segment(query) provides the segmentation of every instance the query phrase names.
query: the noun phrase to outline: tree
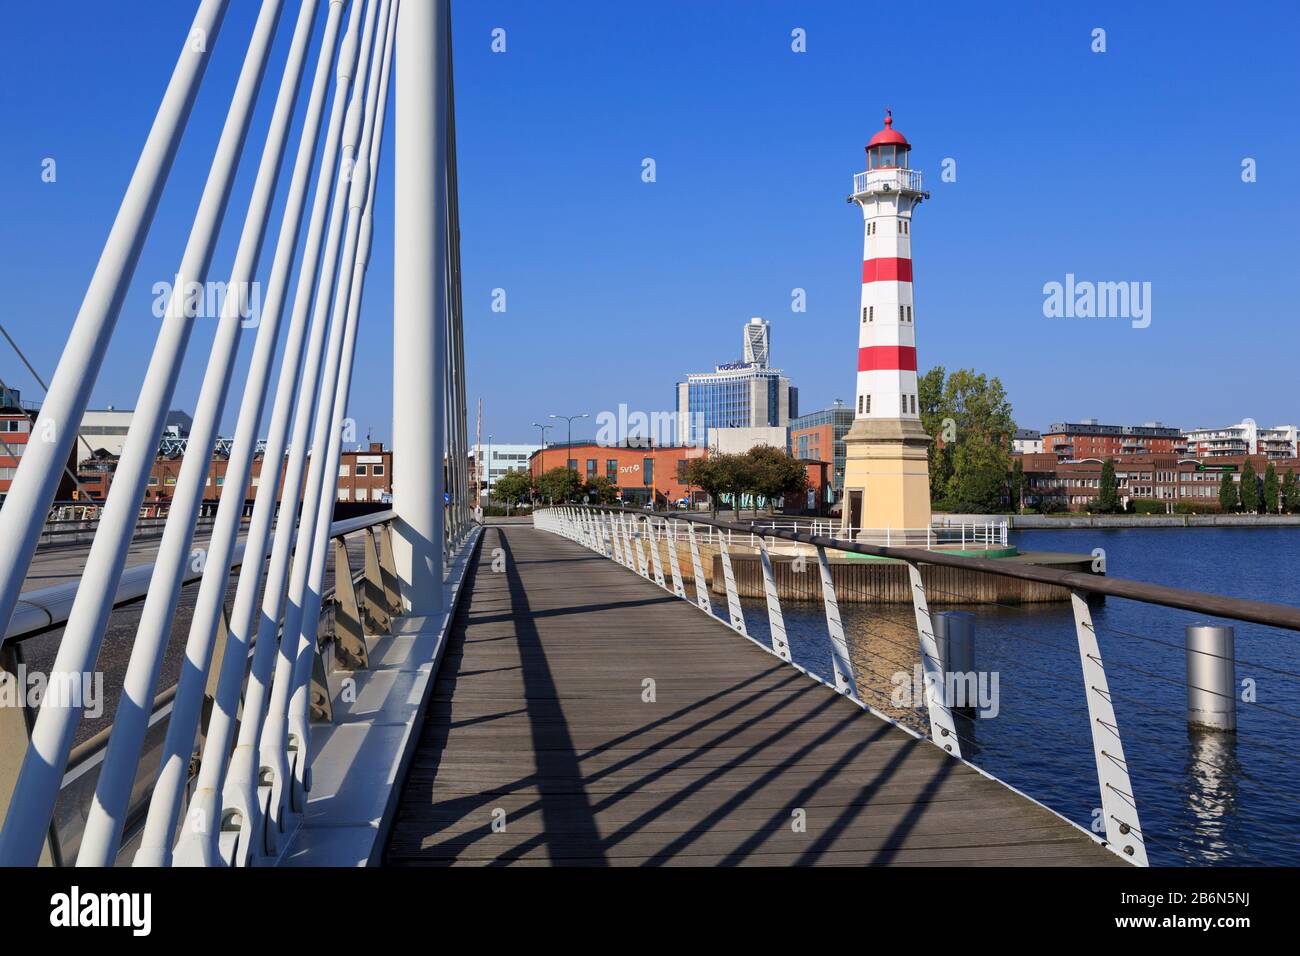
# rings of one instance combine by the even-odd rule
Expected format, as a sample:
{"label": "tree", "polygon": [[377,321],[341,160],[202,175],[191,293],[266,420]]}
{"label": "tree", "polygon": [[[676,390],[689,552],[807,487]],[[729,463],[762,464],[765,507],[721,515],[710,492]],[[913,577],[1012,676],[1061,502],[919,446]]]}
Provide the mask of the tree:
{"label": "tree", "polygon": [[1007,490],[1008,463],[1006,450],[991,442],[959,442],[953,457],[953,471],[945,501],[954,510],[967,513],[987,513],[1001,510]]}
{"label": "tree", "polygon": [[808,487],[807,470],[806,466],[783,450],[769,446],[755,446],[744,456],[748,459],[749,485],[748,491],[756,496],[765,498],[770,512],[775,499],[803,495]]}
{"label": "tree", "polygon": [[1272,461],[1268,461],[1266,468],[1262,485],[1263,491],[1263,498],[1262,503],[1264,513],[1274,514],[1279,512],[1279,503],[1280,489],[1275,467]]}
{"label": "tree", "polygon": [[1218,494],[1220,509],[1224,512],[1232,512],[1237,510],[1239,503],[1237,486],[1230,473],[1224,472],[1221,479]]}
{"label": "tree", "polygon": [[1100,480],[1099,494],[1095,502],[1095,510],[1101,513],[1114,513],[1120,510],[1118,483],[1113,459],[1107,458],[1103,465]]}
{"label": "tree", "polygon": [[1018,457],[1013,460],[1010,483],[1010,491],[1011,503],[1018,513],[1023,510],[1025,493],[1027,486],[1022,458]]}
{"label": "tree", "polygon": [[1241,472],[1240,487],[1240,499],[1242,510],[1247,513],[1254,514],[1259,511],[1259,494],[1256,473],[1250,459],[1246,458]]}
{"label": "tree", "polygon": [[505,502],[508,512],[511,505],[517,503],[529,494],[532,489],[531,477],[526,471],[511,469],[504,475],[498,478],[494,484],[493,489],[496,496]]}
{"label": "tree", "polygon": [[583,490],[583,495],[589,498],[591,504],[610,505],[616,503],[618,496],[618,487],[605,476],[597,475],[589,479]]}
{"label": "tree", "polygon": [[922,426],[935,440],[930,449],[929,458],[932,502],[953,507],[979,506],[980,510],[991,511],[1001,508],[1011,464],[1010,447],[1015,425],[1004,387],[998,378],[989,378],[970,369],[957,369],[949,375],[943,367],[935,367],[918,380],[918,402]]}
{"label": "tree", "polygon": [[697,486],[709,496],[711,513],[716,519],[718,508],[718,499],[722,491],[725,477],[718,465],[718,455],[693,459],[688,464],[685,471],[685,480],[689,485]]}
{"label": "tree", "polygon": [[559,503],[575,500],[580,497],[581,487],[581,481],[576,471],[568,467],[560,466],[551,469],[542,474],[537,482],[537,488],[539,495],[554,502]]}
{"label": "tree", "polygon": [[1288,513],[1294,513],[1300,510],[1300,482],[1293,471],[1287,471],[1283,477],[1281,487],[1282,509]]}

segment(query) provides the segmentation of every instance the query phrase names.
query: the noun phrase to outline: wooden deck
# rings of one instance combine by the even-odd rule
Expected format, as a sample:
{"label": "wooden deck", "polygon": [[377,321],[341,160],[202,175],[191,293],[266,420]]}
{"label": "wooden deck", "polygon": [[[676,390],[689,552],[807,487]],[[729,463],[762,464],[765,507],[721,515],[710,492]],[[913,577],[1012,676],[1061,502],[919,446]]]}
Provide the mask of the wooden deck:
{"label": "wooden deck", "polygon": [[[388,846],[389,865],[1124,865],[1122,861],[1052,814],[840,697],[634,573],[556,535],[517,525],[487,528],[429,706]],[[654,681],[654,702],[643,701],[645,681]]]}

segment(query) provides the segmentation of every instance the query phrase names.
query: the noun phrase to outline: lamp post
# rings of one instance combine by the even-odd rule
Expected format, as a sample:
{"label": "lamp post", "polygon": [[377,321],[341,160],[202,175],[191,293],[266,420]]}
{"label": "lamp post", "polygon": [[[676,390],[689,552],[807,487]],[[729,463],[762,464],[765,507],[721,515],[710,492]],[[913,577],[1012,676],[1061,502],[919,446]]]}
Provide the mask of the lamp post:
{"label": "lamp post", "polygon": [[486,492],[486,500],[489,507],[491,506],[491,485],[492,449],[492,442],[493,436],[489,433],[488,440],[488,449],[487,460],[485,470]]}
{"label": "lamp post", "polygon": [[572,421],[576,419],[584,419],[590,417],[586,412],[579,415],[567,416],[551,414],[548,417],[555,419],[563,419],[567,421],[568,425],[568,437],[566,455],[566,468],[570,458],[572,447]]}
{"label": "lamp post", "polygon": [[539,450],[538,471],[539,478],[544,471],[544,451],[546,446],[545,437],[545,431],[556,426],[534,422],[532,426],[538,427],[541,441],[541,446]]}

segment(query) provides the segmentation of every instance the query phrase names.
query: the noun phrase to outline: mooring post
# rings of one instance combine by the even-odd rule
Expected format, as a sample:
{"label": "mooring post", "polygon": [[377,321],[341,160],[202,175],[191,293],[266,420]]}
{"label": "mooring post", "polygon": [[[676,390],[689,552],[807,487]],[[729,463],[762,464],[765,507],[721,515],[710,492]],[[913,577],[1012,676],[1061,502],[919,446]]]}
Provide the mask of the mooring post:
{"label": "mooring post", "polygon": [[[933,627],[942,671],[945,677],[946,686],[956,689],[960,681],[947,675],[975,675],[975,620],[972,613],[961,611],[932,612]],[[948,706],[972,712],[976,705],[974,700],[961,700],[947,699]],[[964,683],[968,689],[973,687],[973,683]]]}
{"label": "mooring post", "polygon": [[1235,646],[1234,628],[1229,625],[1189,625],[1185,629],[1187,700],[1186,713],[1188,724],[1199,728],[1234,733],[1237,727],[1236,710]]}

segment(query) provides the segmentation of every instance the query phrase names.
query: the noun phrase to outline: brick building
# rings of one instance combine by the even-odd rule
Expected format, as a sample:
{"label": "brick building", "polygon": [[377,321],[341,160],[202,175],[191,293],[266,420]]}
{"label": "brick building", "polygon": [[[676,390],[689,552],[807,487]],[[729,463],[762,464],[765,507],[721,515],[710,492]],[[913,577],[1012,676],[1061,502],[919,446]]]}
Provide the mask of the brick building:
{"label": "brick building", "polygon": [[[1266,455],[1220,456],[1202,460],[1171,454],[1110,456],[1114,462],[1120,501],[1149,500],[1164,503],[1170,511],[1181,505],[1217,511],[1219,485],[1224,474],[1229,474],[1238,483],[1247,457],[1260,478],[1270,461]],[[1035,507],[1047,499],[1072,511],[1085,511],[1100,492],[1104,458],[1060,461],[1054,453],[1015,456],[1022,461],[1026,479],[1025,504]],[[1279,479],[1288,471],[1300,476],[1300,459],[1271,460]]]}
{"label": "brick building", "polygon": [[571,446],[560,442],[534,452],[528,462],[529,472],[534,483],[546,471],[567,465],[577,471],[584,482],[601,475],[617,486],[621,500],[629,504],[643,505],[653,500],[660,505],[679,502],[684,499],[700,502],[705,500],[703,493],[687,485],[683,476],[690,460],[705,457],[706,448],[691,446],[605,446],[593,442],[575,443]]}
{"label": "brick building", "polygon": [[1144,454],[1184,454],[1187,450],[1187,442],[1179,429],[1165,426],[1158,422],[1150,422],[1140,426],[1124,425],[1103,425],[1093,419],[1078,423],[1054,423],[1042,436],[1042,453],[1054,454],[1059,460],[1076,460]]}

